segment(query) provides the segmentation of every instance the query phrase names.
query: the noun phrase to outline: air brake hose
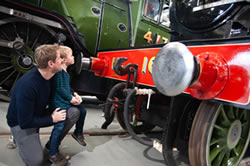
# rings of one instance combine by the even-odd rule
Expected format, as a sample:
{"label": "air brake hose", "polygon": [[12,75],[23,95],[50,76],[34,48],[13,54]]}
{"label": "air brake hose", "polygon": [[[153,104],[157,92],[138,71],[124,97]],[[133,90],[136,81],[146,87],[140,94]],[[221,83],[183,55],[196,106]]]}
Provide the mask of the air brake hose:
{"label": "air brake hose", "polygon": [[114,118],[114,109],[111,109],[112,105],[113,99],[115,96],[117,92],[117,91],[121,90],[125,88],[126,84],[122,82],[123,83],[119,83],[112,87],[112,88],[109,93],[107,97],[106,102],[107,103],[104,108],[104,116],[106,121],[102,124],[101,128],[103,129],[107,129],[107,128],[112,122]]}
{"label": "air brake hose", "polygon": [[136,93],[136,89],[128,89],[128,93],[125,101],[124,108],[123,117],[124,115],[124,122],[128,132],[133,138],[142,144],[149,146],[153,146],[153,141],[146,140],[138,136],[137,135],[133,129],[130,123],[129,122],[129,107],[130,101],[132,98]]}

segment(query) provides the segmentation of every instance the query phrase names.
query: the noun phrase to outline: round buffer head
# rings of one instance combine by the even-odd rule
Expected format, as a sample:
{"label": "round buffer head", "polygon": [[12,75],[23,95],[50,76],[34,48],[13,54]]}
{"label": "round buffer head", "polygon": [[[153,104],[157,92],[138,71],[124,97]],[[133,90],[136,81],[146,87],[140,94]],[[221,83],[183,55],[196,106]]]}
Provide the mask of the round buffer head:
{"label": "round buffer head", "polygon": [[162,94],[169,96],[174,96],[179,94],[183,92],[190,85],[193,78],[193,75],[195,66],[195,62],[194,57],[187,47],[183,44],[179,42],[171,42],[167,44],[166,44],[158,53],[154,61],[152,69],[153,80],[156,87]]}

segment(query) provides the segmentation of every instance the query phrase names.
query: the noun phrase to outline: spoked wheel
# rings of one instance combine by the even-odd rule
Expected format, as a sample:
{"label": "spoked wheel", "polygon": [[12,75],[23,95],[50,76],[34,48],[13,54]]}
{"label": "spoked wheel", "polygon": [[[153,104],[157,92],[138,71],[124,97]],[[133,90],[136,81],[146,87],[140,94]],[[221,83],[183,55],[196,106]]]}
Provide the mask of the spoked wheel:
{"label": "spoked wheel", "polygon": [[147,112],[148,111],[150,110],[146,110],[145,96],[137,96],[135,95],[135,91],[134,89],[130,92],[129,92],[125,102],[123,115],[124,119],[124,123],[127,129],[127,130],[132,137],[141,143],[147,145],[152,146],[152,140],[151,140],[146,137],[147,138],[143,138],[140,136],[136,134],[145,133],[146,133],[152,130],[155,126],[143,120],[142,120],[140,116],[144,108]]}
{"label": "spoked wheel", "polygon": [[192,166],[237,166],[242,158],[248,146],[250,135],[250,111],[230,106],[214,103],[203,101],[198,110],[193,123],[189,141],[189,159]]}
{"label": "spoked wheel", "polygon": [[56,39],[56,33],[51,29],[45,26],[35,24],[30,22],[19,21],[14,18],[12,19],[8,19],[7,21],[3,20],[0,24],[0,87],[1,95],[4,95],[6,100],[10,97],[12,89],[19,78],[25,73],[30,70],[34,67],[34,52],[35,48],[42,44],[51,43],[55,43]]}

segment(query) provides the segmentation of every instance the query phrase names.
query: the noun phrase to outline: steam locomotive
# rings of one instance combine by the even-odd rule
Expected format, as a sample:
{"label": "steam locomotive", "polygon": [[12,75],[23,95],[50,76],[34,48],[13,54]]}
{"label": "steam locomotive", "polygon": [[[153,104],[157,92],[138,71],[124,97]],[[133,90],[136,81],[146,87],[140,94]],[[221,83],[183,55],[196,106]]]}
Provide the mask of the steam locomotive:
{"label": "steam locomotive", "polygon": [[[72,70],[72,84],[75,89],[92,90],[99,93],[108,92],[104,111],[106,120],[101,128],[107,128],[115,116],[122,127],[126,130],[138,141],[147,145],[152,145],[157,140],[145,139],[140,134],[149,132],[156,126],[162,128],[164,132],[160,142],[163,146],[162,152],[167,165],[177,166],[176,151],[187,156],[189,164],[193,166],[215,166],[219,165],[234,166],[239,165],[243,158],[249,157],[250,120],[249,103],[250,79],[249,75],[250,69],[250,21],[250,5],[249,0],[172,0],[168,1],[160,0],[102,0],[98,1],[76,0],[74,4],[65,1],[46,3],[40,0],[32,1],[2,0],[0,4],[1,18],[0,41],[1,51],[6,54],[0,54],[1,65],[0,76],[0,84],[11,92],[12,83],[20,77],[20,74],[13,76],[15,72],[24,73],[32,68],[32,52],[36,46],[49,40],[63,43],[72,47],[75,53],[76,64]],[[105,8],[113,8],[117,19],[124,20],[129,23],[117,24],[115,29],[119,31],[112,42],[113,38],[106,35],[110,33],[110,23],[103,29],[99,28],[98,34],[102,34],[106,42],[101,43],[101,37],[88,35],[87,31],[82,24],[81,17],[83,13],[68,17],[83,10],[77,8],[76,4],[90,6],[91,12],[86,14],[97,18],[92,25],[102,25],[104,16],[102,15]],[[32,28],[42,38],[36,38],[36,35],[29,36]],[[79,30],[89,37],[86,45]],[[87,85],[84,78],[96,80],[89,82],[101,84]],[[14,67],[13,73],[1,74]],[[10,63],[13,65],[6,68],[5,63]],[[124,38],[129,40],[128,44],[124,44]],[[143,27],[147,27],[145,32],[140,31]],[[136,40],[136,34],[143,36]],[[110,42],[116,46],[109,46]],[[95,38],[94,43],[90,38]],[[10,27],[13,31],[7,31]]]}
{"label": "steam locomotive", "polygon": [[[120,123],[135,139],[144,144],[152,145],[153,141],[148,141],[137,135],[137,133],[150,131],[155,125],[164,128],[164,133],[161,142],[163,146],[163,155],[167,165],[178,165],[175,153],[173,149],[177,148],[180,153],[188,151],[189,164],[193,166],[238,165],[247,151],[250,135],[249,88],[250,82],[249,75],[250,63],[249,59],[250,53],[250,24],[248,20],[250,13],[250,5],[248,1],[199,1],[195,0],[187,1],[171,0],[169,10],[171,33],[171,42],[165,45],[155,45],[148,47],[99,52],[97,58],[90,59],[91,63],[86,61],[82,64],[84,68],[89,68],[98,75],[113,79],[126,81],[126,83],[120,83],[113,87],[109,93],[105,110],[106,123],[102,124],[105,129],[116,112],[117,118]],[[179,142],[187,142],[183,144]]]}

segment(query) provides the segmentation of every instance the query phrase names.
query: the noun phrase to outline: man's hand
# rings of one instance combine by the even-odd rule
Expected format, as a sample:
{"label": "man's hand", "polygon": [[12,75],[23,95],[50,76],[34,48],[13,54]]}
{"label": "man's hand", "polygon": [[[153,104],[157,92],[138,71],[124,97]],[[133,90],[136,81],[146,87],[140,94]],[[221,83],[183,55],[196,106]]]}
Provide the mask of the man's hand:
{"label": "man's hand", "polygon": [[51,116],[52,116],[53,122],[54,123],[58,123],[56,122],[62,121],[66,119],[66,110],[60,110],[60,108],[56,108],[53,112]]}

